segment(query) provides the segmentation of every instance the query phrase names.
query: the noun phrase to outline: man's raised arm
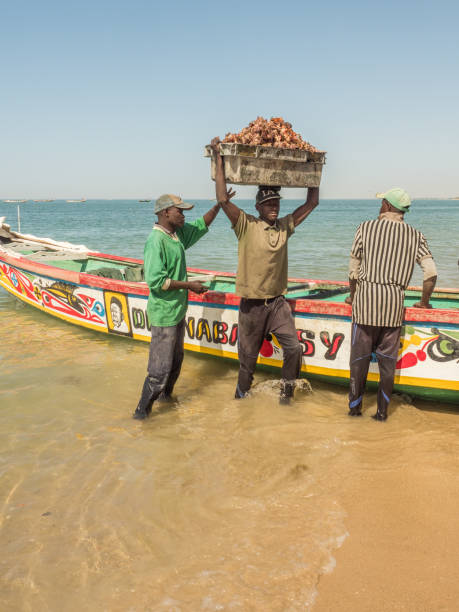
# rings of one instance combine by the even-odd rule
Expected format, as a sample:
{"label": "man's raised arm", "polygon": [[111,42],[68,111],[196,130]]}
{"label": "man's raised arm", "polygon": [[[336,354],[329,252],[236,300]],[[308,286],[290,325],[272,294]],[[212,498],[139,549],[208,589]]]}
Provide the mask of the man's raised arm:
{"label": "man's raised arm", "polygon": [[220,209],[220,205],[218,203],[208,210],[203,216],[204,221],[207,227],[209,227],[217,215]]}
{"label": "man's raised arm", "polygon": [[225,213],[234,227],[239,217],[240,209],[229,200],[236,194],[231,189],[227,190],[224,171],[223,159],[220,153],[219,148],[220,141],[219,137],[214,137],[211,142],[211,146],[216,164],[216,176],[215,178],[217,203],[220,204]]}
{"label": "man's raised arm", "polygon": [[309,187],[307,194],[307,198],[304,204],[297,208],[292,214],[295,227],[305,220],[307,217],[314,209],[319,203],[319,187]]}

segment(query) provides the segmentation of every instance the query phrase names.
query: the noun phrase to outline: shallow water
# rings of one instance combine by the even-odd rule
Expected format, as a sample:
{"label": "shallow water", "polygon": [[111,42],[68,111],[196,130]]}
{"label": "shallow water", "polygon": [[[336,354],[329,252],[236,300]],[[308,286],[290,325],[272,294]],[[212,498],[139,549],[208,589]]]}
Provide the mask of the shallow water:
{"label": "shallow water", "polygon": [[[162,404],[145,424],[131,420],[145,374],[148,345],[84,331],[24,306],[0,290],[0,547],[0,609],[32,611],[256,610],[305,611],[319,604],[323,575],[334,571],[340,548],[364,535],[352,521],[370,487],[349,500],[349,493],[377,478],[392,478],[384,491],[385,504],[396,504],[412,473],[428,474],[446,496],[459,495],[456,464],[459,447],[459,407],[407,402],[395,396],[387,424],[374,423],[368,416],[375,410],[376,394],[367,392],[363,419],[347,418],[347,389],[313,382],[313,393],[299,392],[292,407],[279,406],[269,382],[245,402],[233,401],[237,366],[187,354],[172,404]],[[27,204],[23,212],[23,231],[86,244],[100,251],[139,256],[151,221],[151,205],[134,203],[110,204],[89,202],[69,216],[67,203]],[[350,219],[338,214],[338,203],[328,204],[298,232],[290,252],[290,275],[345,280],[349,241],[369,202],[347,204]],[[454,226],[450,221],[458,203],[443,202],[432,217],[432,203],[425,204],[424,226],[412,220],[427,236],[438,263],[442,262],[441,285],[458,286]],[[235,241],[221,216],[203,249],[190,249],[188,264],[210,269],[235,269]],[[417,494],[414,507],[404,508],[399,519],[415,527],[409,549],[418,560],[426,528],[412,521],[420,504],[431,503],[429,486]],[[432,559],[441,542],[445,567],[455,560],[454,533],[450,531],[450,549],[439,534],[428,547]],[[456,524],[455,516],[444,515],[438,514],[445,530]],[[16,208],[0,203],[0,215],[10,212]],[[267,373],[258,372],[257,382],[270,381]],[[203,211],[210,203],[197,204]],[[436,601],[441,601],[441,583]]]}
{"label": "shallow water", "polygon": [[[173,404],[163,404],[145,424],[130,419],[143,381],[148,347],[140,343],[105,337],[53,319],[19,303],[3,292],[0,296],[0,404],[0,543],[1,549],[0,608],[7,610],[310,610],[320,590],[320,576],[334,569],[336,549],[346,542],[348,509],[343,502],[347,481],[413,461],[413,454],[422,462],[436,465],[444,478],[454,477],[459,443],[459,421],[456,413],[426,410],[439,407],[422,403],[423,411],[395,397],[389,421],[381,426],[368,418],[375,406],[375,394],[367,393],[365,415],[358,423],[346,416],[346,390],[313,383],[313,393],[298,393],[294,406],[282,407],[268,384],[244,402],[233,401],[236,367],[187,354]],[[258,373],[257,382],[269,379],[267,374]]]}

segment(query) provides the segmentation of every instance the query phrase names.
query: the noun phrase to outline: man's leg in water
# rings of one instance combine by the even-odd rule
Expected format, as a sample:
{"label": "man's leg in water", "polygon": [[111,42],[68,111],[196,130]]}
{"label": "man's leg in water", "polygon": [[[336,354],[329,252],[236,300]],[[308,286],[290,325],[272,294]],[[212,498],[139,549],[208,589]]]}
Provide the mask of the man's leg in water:
{"label": "man's leg in water", "polygon": [[362,399],[365,388],[369,366],[371,359],[375,333],[379,333],[379,328],[373,326],[361,325],[352,322],[351,334],[350,373],[349,406],[349,416],[361,416]]}
{"label": "man's leg in water", "polygon": [[383,421],[387,419],[387,411],[393,388],[394,383],[395,369],[400,342],[400,327],[382,327],[376,345],[375,353],[378,361],[380,376],[380,382],[378,387],[377,406],[377,412],[373,416],[374,420]]}
{"label": "man's leg in water", "polygon": [[282,403],[288,404],[293,396],[295,387],[295,382],[299,375],[301,369],[302,355],[302,348],[299,342],[291,309],[288,303],[283,296],[279,296],[272,305],[271,312],[268,322],[267,331],[274,334],[278,340],[282,348],[283,352],[282,380],[280,398]]}
{"label": "man's leg in water", "polygon": [[133,417],[140,420],[146,418],[151,411],[153,402],[157,399],[164,390],[169,379],[172,370],[174,359],[174,353],[177,341],[179,323],[178,325],[167,327],[152,327],[149,357],[147,369],[148,374],[145,379],[140,400],[134,413]]}
{"label": "man's leg in water", "polygon": [[266,323],[269,311],[263,300],[253,300],[242,298],[240,304],[238,322],[238,353],[240,366],[239,370],[238,381],[234,398],[239,399],[245,397],[251,386],[258,356],[265,336]]}
{"label": "man's leg in water", "polygon": [[161,397],[169,398],[172,392],[176,382],[180,374],[184,356],[184,345],[185,323],[185,318],[177,326],[177,330],[175,346],[173,352],[173,359],[170,373],[168,379]]}

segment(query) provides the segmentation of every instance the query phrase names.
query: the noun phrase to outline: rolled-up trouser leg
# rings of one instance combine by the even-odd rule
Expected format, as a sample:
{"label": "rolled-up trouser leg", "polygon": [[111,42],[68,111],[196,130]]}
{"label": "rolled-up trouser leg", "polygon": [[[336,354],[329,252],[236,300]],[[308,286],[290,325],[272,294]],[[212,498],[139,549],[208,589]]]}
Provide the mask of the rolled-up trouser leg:
{"label": "rolled-up trouser leg", "polygon": [[257,360],[266,332],[266,323],[269,312],[267,307],[258,300],[254,304],[254,301],[242,298],[240,304],[238,320],[238,341],[239,371],[238,380],[235,397],[240,398],[244,397],[250,389],[252,382]]}
{"label": "rolled-up trouser leg", "polygon": [[385,420],[387,417],[387,410],[393,389],[394,381],[395,369],[400,342],[400,335],[401,327],[382,327],[376,344],[375,353],[378,361],[380,376],[380,382],[378,387],[377,406],[377,412],[375,416],[379,420]]}
{"label": "rolled-up trouser leg", "polygon": [[149,357],[147,369],[148,373],[145,379],[140,400],[133,417],[140,419],[144,418],[151,412],[152,404],[164,390],[169,379],[172,369],[172,365],[174,361],[174,354],[177,343],[177,339],[180,323],[179,325],[164,327],[152,327]]}
{"label": "rolled-up trouser leg", "polygon": [[293,316],[289,305],[283,296],[279,296],[274,304],[268,322],[267,331],[273,333],[279,341],[283,351],[282,381],[281,396],[284,400],[293,396],[295,385],[295,381],[299,376],[301,368],[302,358],[302,348],[297,335]]}
{"label": "rolled-up trouser leg", "polygon": [[360,325],[356,323],[352,323],[351,334],[350,373],[349,406],[349,414],[352,416],[357,416],[361,414],[361,407],[363,395],[365,388],[373,347],[373,338],[376,328],[372,326]]}

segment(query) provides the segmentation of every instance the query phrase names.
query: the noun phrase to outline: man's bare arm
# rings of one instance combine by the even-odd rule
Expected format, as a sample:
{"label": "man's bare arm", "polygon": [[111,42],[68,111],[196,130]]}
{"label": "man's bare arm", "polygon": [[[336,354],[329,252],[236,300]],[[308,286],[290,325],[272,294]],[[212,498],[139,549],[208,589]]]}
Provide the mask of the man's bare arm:
{"label": "man's bare arm", "polygon": [[422,293],[421,300],[413,305],[413,307],[420,308],[432,308],[432,306],[429,302],[437,281],[437,276],[433,276],[423,281],[423,288]]}
{"label": "man's bare arm", "polygon": [[292,214],[295,227],[305,220],[307,217],[314,209],[319,203],[319,187],[310,187],[308,189],[306,202],[301,206],[296,209]]}
{"label": "man's bare arm", "polygon": [[220,153],[219,148],[220,141],[218,137],[211,140],[211,145],[216,165],[216,175],[215,179],[216,187],[216,196],[218,204],[220,204],[231,223],[234,227],[239,217],[240,209],[229,200],[236,194],[231,189],[227,191],[224,170],[223,159]]}
{"label": "man's bare arm", "polygon": [[199,294],[206,292],[208,289],[204,286],[202,282],[198,281],[182,281],[174,280],[170,279],[167,288],[164,290],[181,289],[187,289]]}
{"label": "man's bare arm", "polygon": [[217,203],[202,216],[207,227],[209,227],[217,215],[220,209],[220,204]]}

